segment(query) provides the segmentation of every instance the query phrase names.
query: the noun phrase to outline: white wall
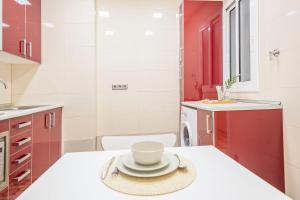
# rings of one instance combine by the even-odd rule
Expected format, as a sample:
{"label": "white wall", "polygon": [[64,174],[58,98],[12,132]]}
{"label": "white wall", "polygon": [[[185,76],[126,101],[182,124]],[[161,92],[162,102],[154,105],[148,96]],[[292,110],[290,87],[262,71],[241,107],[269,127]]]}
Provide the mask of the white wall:
{"label": "white wall", "polygon": [[[296,200],[300,200],[300,127],[299,120],[300,106],[299,102],[300,96],[300,48],[300,29],[299,25],[300,17],[300,0],[294,0],[283,1],[277,0],[261,0],[259,4],[259,63],[260,92],[254,93],[239,93],[233,94],[234,97],[243,98],[278,100],[283,102],[284,108],[284,128],[285,150],[285,159],[286,193]],[[277,48],[281,50],[280,58],[271,60],[269,58],[268,52]],[[230,0],[226,0],[225,4],[229,3]]]}
{"label": "white wall", "polygon": [[[178,4],[172,0],[161,1],[117,0],[100,0],[96,2],[101,4],[98,9],[109,9],[112,17],[108,19],[100,18],[95,11],[95,0],[42,0],[42,62],[41,66],[25,65],[12,65],[12,102],[16,104],[64,104],[63,121],[64,151],[77,151],[94,150],[96,135],[152,133],[163,132],[177,132],[179,123],[179,91],[178,68],[178,20],[176,16],[178,9]],[[111,91],[112,83],[129,83],[129,91]],[[163,17],[159,19],[152,19],[152,13],[157,9],[163,13]],[[107,37],[103,31],[114,29],[115,33],[114,37]],[[144,36],[144,31],[153,31],[153,35],[149,37]],[[96,57],[99,62],[96,66]],[[96,50],[96,40],[98,45]]]}
{"label": "white wall", "polygon": [[73,151],[94,150],[96,133],[96,86],[95,43],[95,0],[42,0],[42,64],[39,66],[23,65],[25,66],[14,65],[12,70],[13,84],[12,95],[13,93],[13,102],[17,104],[64,104],[63,119],[63,133],[64,147],[65,151]]}
{"label": "white wall", "polygon": [[[116,135],[139,134],[171,132],[177,133],[179,128],[179,78],[178,74],[179,28],[179,24],[176,14],[178,13],[179,3],[173,0],[166,0],[162,1],[158,0],[147,1],[133,0],[97,0],[97,54],[98,62],[97,66],[98,72],[98,135]],[[129,89],[125,91],[112,91],[112,84],[128,84]],[[154,12],[162,13],[162,18],[156,19],[151,17]],[[109,12],[110,17],[102,17],[98,15],[100,11]],[[107,31],[112,31],[115,35],[107,35]],[[147,31],[152,33],[152,35],[144,35]]]}
{"label": "white wall", "polygon": [[4,87],[0,82],[0,104],[7,104],[11,103],[11,66],[10,64],[0,63],[0,79],[1,79],[7,84],[8,88],[6,89],[4,89]]}

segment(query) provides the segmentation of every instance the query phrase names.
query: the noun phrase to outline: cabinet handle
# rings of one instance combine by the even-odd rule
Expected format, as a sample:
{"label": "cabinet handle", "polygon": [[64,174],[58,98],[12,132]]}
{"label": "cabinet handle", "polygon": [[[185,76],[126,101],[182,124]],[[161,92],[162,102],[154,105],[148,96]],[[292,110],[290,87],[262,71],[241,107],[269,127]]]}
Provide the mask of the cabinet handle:
{"label": "cabinet handle", "polygon": [[29,126],[33,123],[31,121],[27,121],[29,122],[20,123],[16,125],[16,128],[19,129],[21,129]]}
{"label": "cabinet handle", "polygon": [[207,134],[211,134],[212,132],[212,130],[210,130],[210,125],[211,115],[206,115],[206,132]]}
{"label": "cabinet handle", "polygon": [[55,128],[56,126],[56,115],[54,111],[52,114],[51,112],[51,128]]}
{"label": "cabinet handle", "polygon": [[16,142],[17,147],[18,146],[21,146],[31,141],[32,140],[31,137],[27,137],[29,138],[26,138]]}
{"label": "cabinet handle", "polygon": [[15,181],[19,183],[20,182],[26,178],[31,172],[31,170],[29,169],[25,171],[19,176],[14,178]]}
{"label": "cabinet handle", "polygon": [[30,158],[31,158],[31,153],[29,153],[20,158],[15,160],[16,163],[19,164],[23,163],[25,161]]}
{"label": "cabinet handle", "polygon": [[32,42],[28,42],[27,45],[28,50],[29,54],[29,58],[32,58]]}
{"label": "cabinet handle", "polygon": [[26,39],[24,39],[20,41],[19,44],[19,51],[22,56],[26,56]]}
{"label": "cabinet handle", "polygon": [[46,120],[45,124],[46,122],[46,128],[51,128],[52,124],[52,120],[51,113],[48,113],[46,116],[45,122]]}

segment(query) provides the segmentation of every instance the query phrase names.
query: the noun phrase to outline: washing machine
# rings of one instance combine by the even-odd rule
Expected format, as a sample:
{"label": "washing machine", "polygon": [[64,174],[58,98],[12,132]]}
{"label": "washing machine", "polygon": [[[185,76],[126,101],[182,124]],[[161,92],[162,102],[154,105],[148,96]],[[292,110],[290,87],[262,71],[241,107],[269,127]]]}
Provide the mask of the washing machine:
{"label": "washing machine", "polygon": [[180,134],[181,142],[181,146],[187,147],[190,146],[195,146],[198,144],[197,129],[197,110],[183,106],[182,105],[181,112],[181,127]]}

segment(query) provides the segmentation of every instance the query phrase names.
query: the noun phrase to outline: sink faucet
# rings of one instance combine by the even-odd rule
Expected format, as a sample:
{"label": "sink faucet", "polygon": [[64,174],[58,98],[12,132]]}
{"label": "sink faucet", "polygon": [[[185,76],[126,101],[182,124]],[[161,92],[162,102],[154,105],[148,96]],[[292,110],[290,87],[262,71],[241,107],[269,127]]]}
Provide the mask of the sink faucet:
{"label": "sink faucet", "polygon": [[8,87],[6,83],[1,79],[0,78],[0,84],[1,82],[6,90]]}

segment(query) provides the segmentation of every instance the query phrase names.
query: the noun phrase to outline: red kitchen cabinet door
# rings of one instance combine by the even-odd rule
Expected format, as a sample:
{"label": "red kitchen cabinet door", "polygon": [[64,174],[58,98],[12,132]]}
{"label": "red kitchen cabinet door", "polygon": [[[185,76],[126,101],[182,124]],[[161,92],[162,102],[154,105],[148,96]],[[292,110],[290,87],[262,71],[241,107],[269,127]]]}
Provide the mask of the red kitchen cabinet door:
{"label": "red kitchen cabinet door", "polygon": [[8,200],[8,187],[7,187],[3,189],[0,193],[0,200]]}
{"label": "red kitchen cabinet door", "polygon": [[284,192],[285,188],[284,177],[284,166],[283,143],[282,111],[283,110],[278,109],[276,110],[266,110],[244,111],[235,111],[227,112],[226,117],[227,129],[230,133],[228,136],[228,140],[231,154],[234,159],[257,175],[264,179],[278,189]]}
{"label": "red kitchen cabinet door", "polygon": [[52,124],[50,136],[50,165],[54,164],[61,156],[61,147],[62,137],[61,133],[62,125],[62,110],[60,107],[59,109],[55,109],[55,110],[51,112],[52,122]]}
{"label": "red kitchen cabinet door", "polygon": [[222,19],[221,14],[214,19],[210,23],[207,27],[203,29],[201,33],[202,35],[202,53],[201,55],[203,63],[203,84],[202,89],[203,95],[203,99],[216,99],[217,95],[215,87],[217,85],[222,85],[223,80],[222,75],[223,77],[222,66],[223,59],[222,50]]}
{"label": "red kitchen cabinet door", "polygon": [[3,15],[3,26],[2,24],[3,30],[3,39],[2,37],[3,43],[3,51],[19,56],[25,56],[25,41],[26,35],[25,30],[25,5],[19,1],[11,0],[4,0],[2,1],[3,5],[3,9],[2,7]]}
{"label": "red kitchen cabinet door", "polygon": [[29,59],[39,63],[41,62],[41,0],[29,0],[30,4],[26,6],[26,49],[27,55],[25,56]]}
{"label": "red kitchen cabinet door", "polygon": [[5,121],[0,121],[0,132],[10,131],[9,130],[9,121],[7,120],[3,120]]}
{"label": "red kitchen cabinet door", "polygon": [[209,98],[208,94],[207,94],[211,87],[212,83],[212,47],[211,26],[209,25],[201,31],[202,41],[202,54],[200,54],[201,59],[202,57],[203,67],[203,84],[202,86],[203,98]]}
{"label": "red kitchen cabinet door", "polygon": [[199,110],[198,111],[198,143],[200,146],[205,145],[213,145],[213,113],[209,111]]}
{"label": "red kitchen cabinet door", "polygon": [[228,120],[228,114],[230,114],[230,112],[214,112],[214,129],[215,143],[215,147],[217,148],[224,153],[232,157],[231,151],[230,140],[230,134]]}
{"label": "red kitchen cabinet door", "polygon": [[50,142],[49,144],[50,136],[50,117],[51,117],[49,112],[42,112],[33,115],[33,129],[32,160],[32,180],[34,181],[48,169],[50,161]]}
{"label": "red kitchen cabinet door", "polygon": [[212,73],[212,78],[211,82],[214,88],[216,88],[214,86],[223,84],[223,49],[222,30],[222,18],[220,14],[219,16],[214,19],[211,23],[211,33],[212,41],[211,39],[212,45],[212,69],[211,75]]}

